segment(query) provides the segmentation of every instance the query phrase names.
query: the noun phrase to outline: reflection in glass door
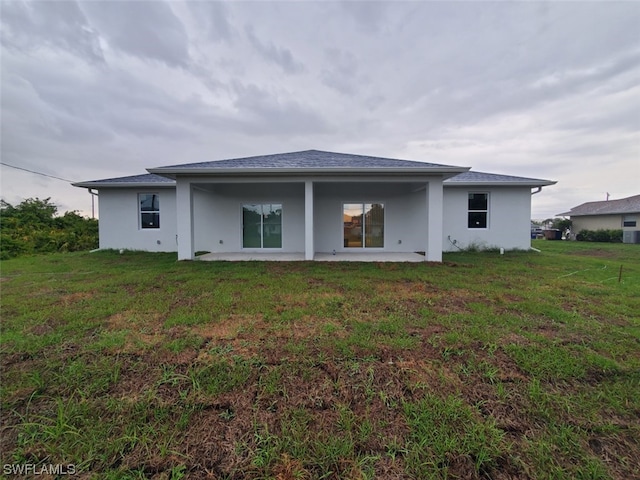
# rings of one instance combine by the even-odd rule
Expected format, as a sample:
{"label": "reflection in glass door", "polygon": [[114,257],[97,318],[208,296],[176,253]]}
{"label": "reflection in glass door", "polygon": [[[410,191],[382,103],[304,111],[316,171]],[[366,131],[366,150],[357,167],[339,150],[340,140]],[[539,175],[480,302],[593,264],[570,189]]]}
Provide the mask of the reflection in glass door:
{"label": "reflection in glass door", "polygon": [[344,247],[351,248],[384,248],[384,204],[380,203],[352,203],[343,205],[343,233]]}
{"label": "reflection in glass door", "polygon": [[243,248],[282,248],[282,204],[244,204],[243,209]]}

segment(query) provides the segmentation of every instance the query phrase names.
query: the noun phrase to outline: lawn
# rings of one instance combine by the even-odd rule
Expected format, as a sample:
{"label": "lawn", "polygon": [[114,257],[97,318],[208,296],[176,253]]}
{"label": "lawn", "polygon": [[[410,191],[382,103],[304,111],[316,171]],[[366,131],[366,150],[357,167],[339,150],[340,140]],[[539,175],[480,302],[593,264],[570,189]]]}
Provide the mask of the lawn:
{"label": "lawn", "polygon": [[640,473],[640,247],[635,245],[540,241],[533,242],[541,252],[447,253],[442,264],[270,262],[175,262],[175,255],[126,252],[73,253],[21,258],[1,262],[1,461],[7,477],[11,468],[71,466],[77,478],[136,479],[298,479],[337,478],[630,479]]}

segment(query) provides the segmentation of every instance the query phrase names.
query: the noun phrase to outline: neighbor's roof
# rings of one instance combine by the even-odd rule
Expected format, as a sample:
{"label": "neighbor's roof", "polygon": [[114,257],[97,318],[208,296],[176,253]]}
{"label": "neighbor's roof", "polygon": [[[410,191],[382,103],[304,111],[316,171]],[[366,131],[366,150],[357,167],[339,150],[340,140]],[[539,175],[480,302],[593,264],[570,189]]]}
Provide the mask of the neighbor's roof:
{"label": "neighbor's roof", "polygon": [[73,186],[88,188],[121,187],[149,187],[153,188],[160,187],[170,187],[175,186],[175,181],[165,177],[153,174],[143,174],[131,176],[121,177],[91,181],[72,183]]}
{"label": "neighbor's roof", "polygon": [[581,216],[604,215],[617,214],[640,213],[640,195],[636,195],[630,197],[614,200],[591,202],[584,203],[571,209],[570,211],[556,214],[560,216]]}
{"label": "neighbor's roof", "polygon": [[480,186],[489,184],[493,185],[510,186],[531,186],[531,187],[552,185],[558,182],[548,180],[498,174],[472,171],[468,171],[459,174],[444,181],[445,185],[450,186],[472,186],[476,185]]}
{"label": "neighbor's roof", "polygon": [[245,174],[278,173],[288,174],[293,173],[378,173],[444,173],[455,174],[467,171],[470,168],[415,161],[394,159],[379,157],[312,150],[305,151],[229,159],[160,167],[147,169],[149,172],[172,177],[182,174]]}

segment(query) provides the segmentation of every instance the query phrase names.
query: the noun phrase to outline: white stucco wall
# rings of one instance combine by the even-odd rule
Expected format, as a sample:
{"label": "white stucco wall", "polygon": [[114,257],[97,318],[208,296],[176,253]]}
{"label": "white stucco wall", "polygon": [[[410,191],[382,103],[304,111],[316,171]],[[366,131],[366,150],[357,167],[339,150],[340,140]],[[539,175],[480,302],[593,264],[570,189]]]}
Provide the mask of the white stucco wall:
{"label": "white stucco wall", "polygon": [[[160,252],[172,252],[177,251],[176,236],[176,213],[175,190],[171,188],[146,189],[131,189],[127,188],[109,189],[102,188],[99,192],[99,245],[101,249],[124,249]],[[153,193],[159,195],[160,209],[160,229],[140,229],[138,193]]]}
{"label": "white stucco wall", "polygon": [[254,203],[258,204],[273,203],[282,204],[282,242],[282,249],[269,249],[267,250],[289,253],[297,253],[304,252],[304,183],[281,183],[276,185],[260,183],[238,183],[236,184],[197,184],[193,190],[194,216],[194,246],[196,251],[207,251],[219,253],[243,251],[242,244],[242,205]]}
{"label": "white stucco wall", "polygon": [[[396,252],[426,251],[427,245],[427,192],[423,186],[426,181],[413,183],[351,182],[314,182],[314,248],[315,252],[352,251],[343,246],[343,204],[355,202],[381,202],[385,204],[385,251]],[[280,252],[301,253],[305,250],[304,227],[304,182],[281,182],[275,187],[269,183],[237,183],[224,184],[196,183],[191,191],[194,211],[193,242],[195,251],[228,252],[242,252],[242,203],[281,203],[283,207],[283,246]],[[473,244],[480,246],[525,249],[530,248],[530,224],[531,196],[529,187],[495,187],[485,188],[444,186],[442,248],[445,252],[457,250],[449,241],[448,236],[463,248]],[[176,190],[171,188],[145,189],[114,188],[99,191],[100,233],[100,248],[131,249],[154,251],[177,251]],[[161,229],[139,229],[138,193],[157,193],[160,197]],[[489,193],[489,216],[487,229],[467,229],[467,202],[469,192]]]}
{"label": "white stucco wall", "polygon": [[[455,240],[459,247],[464,248],[474,245],[485,248],[500,247],[507,249],[528,249],[531,245],[530,237],[531,191],[529,187],[450,187],[444,187],[443,251],[454,251],[458,249],[451,242]],[[489,193],[488,224],[486,229],[468,229],[468,197],[469,193]]]}
{"label": "white stucco wall", "polygon": [[358,249],[343,247],[343,204],[364,202],[369,203],[383,203],[385,207],[384,251],[401,252],[425,251],[426,245],[427,203],[425,189],[414,192],[415,187],[410,184],[334,183],[324,183],[320,182],[315,184],[314,240],[316,252],[324,253],[345,251],[354,252]]}

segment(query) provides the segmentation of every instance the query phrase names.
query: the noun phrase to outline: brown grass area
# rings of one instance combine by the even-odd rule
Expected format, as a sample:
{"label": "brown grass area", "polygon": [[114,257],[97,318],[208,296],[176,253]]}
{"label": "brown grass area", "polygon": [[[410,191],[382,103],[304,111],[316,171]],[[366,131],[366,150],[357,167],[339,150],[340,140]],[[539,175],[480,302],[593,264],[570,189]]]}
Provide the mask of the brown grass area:
{"label": "brown grass area", "polygon": [[[0,345],[3,403],[0,445],[3,462],[64,462],[78,450],[77,460],[89,459],[78,478],[117,477],[161,479],[308,479],[415,479],[410,451],[418,442],[408,407],[449,405],[465,422],[453,435],[462,444],[468,431],[489,425],[499,430],[499,447],[483,465],[474,454],[459,454],[460,444],[431,465],[438,478],[486,480],[553,478],[549,471],[584,478],[631,479],[640,471],[638,384],[637,322],[631,317],[624,283],[609,282],[597,263],[585,265],[585,275],[566,275],[581,258],[569,258],[560,268],[552,257],[543,265],[535,256],[523,253],[524,262],[508,256],[487,260],[484,266],[456,263],[433,265],[318,265],[305,262],[243,265],[166,262],[156,277],[138,281],[128,268],[113,273],[113,282],[85,285],[84,277],[65,287],[46,279],[40,288],[23,296],[34,305],[34,316],[20,303],[21,289],[14,286],[13,303],[2,313],[9,316],[8,340]],[[596,249],[572,254],[606,259],[612,254]],[[347,451],[332,456],[328,448],[347,441]],[[431,439],[419,448],[428,453],[435,448]],[[590,461],[601,471],[579,470]],[[460,259],[481,262],[470,254]],[[156,256],[146,268],[153,273]],[[73,292],[80,285],[90,291]]]}

